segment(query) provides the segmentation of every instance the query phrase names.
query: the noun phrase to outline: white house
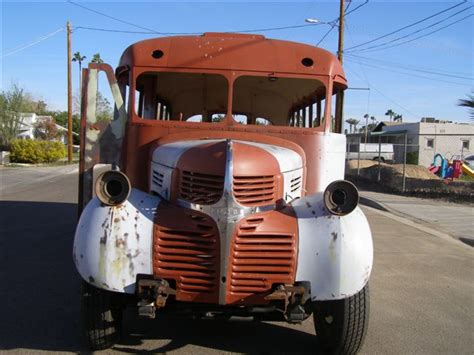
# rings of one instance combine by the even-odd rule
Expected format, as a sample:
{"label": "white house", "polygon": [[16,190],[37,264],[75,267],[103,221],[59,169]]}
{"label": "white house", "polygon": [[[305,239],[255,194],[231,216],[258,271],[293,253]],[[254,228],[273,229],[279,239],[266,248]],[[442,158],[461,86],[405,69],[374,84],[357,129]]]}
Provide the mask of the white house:
{"label": "white house", "polygon": [[[21,116],[22,121],[20,127],[19,133],[17,136],[18,139],[34,139],[36,135],[34,135],[36,124],[42,121],[47,120],[53,120],[53,116],[48,116],[38,115],[35,113],[22,113]],[[60,134],[59,139],[63,144],[67,144],[67,128],[57,124],[55,124],[57,130]],[[73,132],[73,135],[78,135],[77,133]]]}
{"label": "white house", "polygon": [[[418,152],[418,165],[428,166],[432,163],[435,155],[440,154],[444,157],[450,159],[474,154],[474,124],[468,123],[457,123],[449,121],[443,121],[430,118],[424,118],[419,122],[409,123],[381,122],[374,130],[374,132],[401,132],[405,131],[407,135],[407,152]],[[400,152],[404,144],[404,134],[398,134],[394,136],[387,136],[388,141],[395,144]]]}

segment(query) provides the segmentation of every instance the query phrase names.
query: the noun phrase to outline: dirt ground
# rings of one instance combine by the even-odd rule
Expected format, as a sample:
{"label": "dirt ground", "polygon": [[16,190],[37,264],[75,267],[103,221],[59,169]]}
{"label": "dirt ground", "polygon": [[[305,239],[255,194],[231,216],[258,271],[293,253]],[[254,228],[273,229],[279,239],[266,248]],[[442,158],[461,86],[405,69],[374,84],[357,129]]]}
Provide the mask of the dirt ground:
{"label": "dirt ground", "polygon": [[[457,180],[451,181],[442,180],[423,166],[406,164],[405,173],[405,194],[423,197],[442,198],[451,201],[472,203],[474,200],[474,182]],[[374,161],[362,160],[359,163],[359,175],[357,175],[357,160],[353,160],[346,163],[346,178],[356,183],[359,188],[375,191],[384,192],[399,193],[403,193],[403,164],[389,164],[381,163],[379,168],[378,163]],[[379,170],[380,168],[380,181],[378,181]]]}

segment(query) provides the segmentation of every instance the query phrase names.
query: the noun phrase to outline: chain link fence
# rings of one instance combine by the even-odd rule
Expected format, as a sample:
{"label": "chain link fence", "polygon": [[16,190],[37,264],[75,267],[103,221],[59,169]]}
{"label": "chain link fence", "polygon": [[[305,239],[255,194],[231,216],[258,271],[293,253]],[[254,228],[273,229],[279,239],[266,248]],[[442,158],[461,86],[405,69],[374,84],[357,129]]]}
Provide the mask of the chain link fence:
{"label": "chain link fence", "polygon": [[[463,162],[467,167],[469,157],[474,156],[474,134],[467,133],[463,134],[426,134],[412,133],[405,131],[380,132],[353,134],[347,135],[346,160],[346,175],[357,176],[375,181],[384,183],[388,181],[393,184],[395,189],[405,192],[407,188],[407,179],[426,180],[441,180],[433,172],[429,170],[432,165],[439,165],[442,157],[451,163],[456,160]],[[390,172],[397,177],[390,176]],[[469,176],[468,171],[463,174]]]}

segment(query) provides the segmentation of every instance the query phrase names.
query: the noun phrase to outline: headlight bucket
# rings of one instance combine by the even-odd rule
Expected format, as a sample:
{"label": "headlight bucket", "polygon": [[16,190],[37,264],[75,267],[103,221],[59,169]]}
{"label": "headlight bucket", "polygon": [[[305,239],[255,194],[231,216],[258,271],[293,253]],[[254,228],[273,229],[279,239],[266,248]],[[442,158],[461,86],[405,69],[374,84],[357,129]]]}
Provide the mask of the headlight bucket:
{"label": "headlight bucket", "polygon": [[126,201],[129,196],[131,189],[131,185],[129,180],[127,176],[123,173],[119,171],[112,170],[102,173],[97,179],[95,185],[95,192],[97,197],[104,205],[113,206],[119,205]]}
{"label": "headlight bucket", "polygon": [[357,207],[359,200],[359,194],[357,189],[355,185],[348,181],[344,180],[338,180],[333,182],[328,185],[324,192],[324,202],[325,206],[331,214],[338,216],[342,216],[346,215],[350,213]]}

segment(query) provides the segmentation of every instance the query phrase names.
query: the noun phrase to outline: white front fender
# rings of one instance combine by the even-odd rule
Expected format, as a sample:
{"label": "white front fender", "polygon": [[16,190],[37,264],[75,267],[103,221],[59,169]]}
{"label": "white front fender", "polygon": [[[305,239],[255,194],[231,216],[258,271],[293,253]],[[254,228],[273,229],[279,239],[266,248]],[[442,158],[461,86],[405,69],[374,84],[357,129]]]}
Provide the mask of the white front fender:
{"label": "white front fender", "polygon": [[128,200],[118,207],[103,206],[97,198],[93,198],[87,205],[81,215],[75,234],[73,252],[73,258],[77,269],[83,279],[97,287],[115,292],[135,293],[136,274],[152,274],[152,261],[153,223],[156,211],[161,199],[133,188]]}
{"label": "white front fender", "polygon": [[292,205],[298,218],[299,244],[296,281],[309,281],[311,285],[311,300],[331,300],[347,298],[359,292],[365,285],[370,277],[373,261],[373,246],[370,228],[365,215],[359,207],[346,216],[338,217],[330,214],[324,206],[322,192],[296,200]]}

